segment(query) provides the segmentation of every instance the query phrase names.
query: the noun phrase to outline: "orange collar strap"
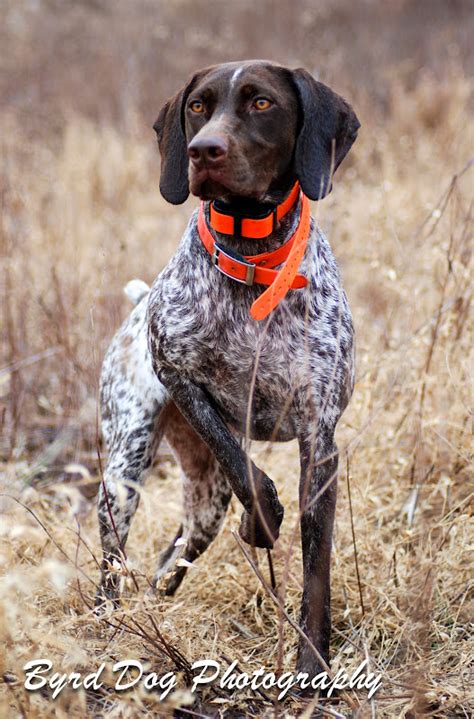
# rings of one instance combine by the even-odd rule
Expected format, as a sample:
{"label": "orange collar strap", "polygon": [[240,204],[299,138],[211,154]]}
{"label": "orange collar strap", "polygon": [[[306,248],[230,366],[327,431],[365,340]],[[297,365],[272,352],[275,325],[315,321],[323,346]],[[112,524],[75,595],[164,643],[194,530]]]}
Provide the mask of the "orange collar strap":
{"label": "orange collar strap", "polygon": [[234,211],[227,213],[225,203],[217,201],[211,202],[209,215],[210,225],[216,232],[242,238],[259,239],[265,238],[274,232],[280,220],[293,208],[297,201],[299,196],[299,183],[297,182],[293,187],[285,200],[273,209],[265,210],[263,216],[250,217],[246,217]]}
{"label": "orange collar strap", "polygon": [[[253,319],[258,320],[265,319],[285,297],[289,289],[300,289],[308,284],[307,278],[298,273],[308,241],[310,228],[310,207],[308,198],[301,191],[301,212],[298,226],[291,238],[283,245],[273,251],[250,256],[243,256],[215,241],[207,225],[205,214],[205,202],[201,203],[198,218],[198,230],[201,241],[211,256],[213,263],[221,273],[240,283],[250,286],[257,284],[268,285],[267,289],[253,302],[250,312]],[[273,268],[283,263],[279,271]]]}

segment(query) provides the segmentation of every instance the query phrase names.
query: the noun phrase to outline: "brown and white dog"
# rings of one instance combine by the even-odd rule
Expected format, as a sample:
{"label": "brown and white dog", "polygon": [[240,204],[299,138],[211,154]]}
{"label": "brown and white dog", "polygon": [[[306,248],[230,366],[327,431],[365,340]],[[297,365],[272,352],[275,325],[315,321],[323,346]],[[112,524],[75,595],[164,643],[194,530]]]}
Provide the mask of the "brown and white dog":
{"label": "brown and white dog", "polygon": [[[138,304],[114,338],[104,361],[101,386],[102,424],[109,454],[99,500],[99,518],[104,557],[99,603],[106,597],[117,601],[119,584],[113,561],[121,562],[131,520],[138,506],[138,488],[151,464],[163,434],[173,449],[184,471],[184,516],[175,538],[161,554],[154,581],[172,571],[165,590],[172,595],[184,577],[186,567],[174,565],[179,554],[191,562],[203,553],[220,530],[232,492],[244,506],[240,534],[245,541],[259,547],[273,547],[284,514],[273,481],[254,465],[242,448],[240,438],[299,442],[301,462],[299,487],[304,584],[300,623],[306,638],[299,644],[298,669],[314,676],[329,659],[330,621],[330,556],[336,497],[337,449],[333,438],[336,426],[353,390],[353,324],[333,254],[327,240],[309,217],[302,259],[297,268],[303,284],[291,285],[294,276],[281,280],[280,263],[285,268],[292,241],[300,232],[306,198],[321,199],[331,190],[332,176],[356,138],[359,122],[347,102],[304,70],[293,70],[264,60],[220,65],[201,70],[163,107],[155,124],[161,155],[161,193],[172,204],[184,203],[190,191],[203,200],[200,218],[195,211],[175,254],[150,288],[133,282],[129,289]],[[269,286],[277,276],[286,286],[266,320],[257,321],[250,312],[264,289],[257,278]],[[263,257],[275,260],[266,276]],[[203,240],[203,231],[214,245],[212,253]],[[247,258],[259,254],[255,263]]]}

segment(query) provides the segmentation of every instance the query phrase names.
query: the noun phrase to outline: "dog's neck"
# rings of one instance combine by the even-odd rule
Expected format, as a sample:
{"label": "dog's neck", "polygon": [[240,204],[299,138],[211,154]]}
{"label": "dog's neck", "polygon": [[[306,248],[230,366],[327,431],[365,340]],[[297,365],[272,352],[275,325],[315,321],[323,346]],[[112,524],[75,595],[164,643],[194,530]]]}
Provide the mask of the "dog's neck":
{"label": "dog's neck", "polygon": [[[275,230],[265,237],[259,238],[251,238],[221,233],[213,229],[213,233],[220,244],[243,255],[253,255],[274,250],[286,241],[296,229],[300,210],[300,203],[298,198],[294,204],[278,222]],[[225,206],[225,213],[231,216],[253,218],[265,215],[272,211],[287,198],[292,190],[291,186],[286,192],[271,193],[269,201],[260,202],[253,198],[237,197],[230,198],[224,203],[219,203],[220,208]],[[210,203],[207,204],[206,215],[209,222]]]}

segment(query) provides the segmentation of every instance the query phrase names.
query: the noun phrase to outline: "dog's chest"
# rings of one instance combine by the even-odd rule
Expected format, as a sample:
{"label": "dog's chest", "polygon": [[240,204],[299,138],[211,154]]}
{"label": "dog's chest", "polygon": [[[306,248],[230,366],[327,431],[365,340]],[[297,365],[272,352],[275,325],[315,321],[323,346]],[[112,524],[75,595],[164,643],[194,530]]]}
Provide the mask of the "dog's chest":
{"label": "dog's chest", "polygon": [[[340,385],[346,381],[351,355],[351,320],[344,294],[341,290],[336,266],[328,245],[322,240],[309,247],[301,271],[313,281],[305,290],[291,291],[268,320],[257,322],[250,318],[251,303],[266,289],[262,286],[248,287],[220,274],[200,247],[186,234],[177,253],[155,282],[149,303],[150,343],[156,366],[170,367],[191,381],[205,387],[230,423],[240,427],[248,413],[251,396],[251,413],[256,422],[254,436],[267,435],[266,427],[274,427],[281,419],[283,408],[287,413],[292,398],[301,387],[312,385],[322,397],[322,389],[330,383],[335,387],[334,397],[338,395]],[[289,425],[282,434],[290,436],[292,431]]]}
{"label": "dog's chest", "polygon": [[232,280],[219,276],[214,269],[206,277],[201,274],[191,287],[179,291],[173,301],[170,284],[167,280],[167,299],[160,302],[162,315],[156,335],[158,351],[162,362],[191,377],[193,381],[207,384],[226,385],[253,381],[262,384],[285,382],[288,376],[288,335],[273,318],[268,327],[251,319],[249,313],[252,296],[258,296],[247,287],[235,286]]}
{"label": "dog's chest", "polygon": [[[200,313],[190,312],[188,319],[194,322],[192,335],[180,332],[174,333],[174,349],[167,357],[167,362],[172,359],[173,367],[193,382],[205,388],[229,424],[237,431],[243,434],[249,431],[251,437],[258,439],[269,439],[278,424],[280,439],[288,439],[294,436],[294,429],[285,414],[285,406],[291,391],[292,360],[289,349],[282,340],[282,335],[268,330],[264,332],[262,325],[252,326],[253,321],[231,312],[224,312],[221,307],[215,314],[211,329],[201,324],[203,318]],[[190,335],[195,341],[189,341]]]}
{"label": "dog's chest", "polygon": [[283,319],[279,320],[276,312],[269,323],[253,321],[249,314],[251,303],[262,291],[262,287],[249,288],[219,274],[206,258],[198,257],[188,282],[184,279],[191,271],[187,262],[183,264],[171,262],[155,285],[151,299],[152,351],[159,364],[178,370],[181,375],[206,388],[231,423],[240,429],[245,422],[249,406],[249,396],[252,396],[252,415],[258,425],[251,434],[265,435],[267,426],[273,428],[291,391],[293,362],[297,359],[291,346],[297,343],[294,331],[289,332]]}

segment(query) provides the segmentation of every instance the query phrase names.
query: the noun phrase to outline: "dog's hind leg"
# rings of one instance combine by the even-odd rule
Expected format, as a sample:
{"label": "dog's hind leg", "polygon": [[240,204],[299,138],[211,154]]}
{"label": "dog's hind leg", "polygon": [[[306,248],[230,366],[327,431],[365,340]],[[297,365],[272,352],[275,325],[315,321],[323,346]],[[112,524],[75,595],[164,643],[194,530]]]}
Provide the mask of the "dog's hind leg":
{"label": "dog's hind leg", "polygon": [[108,459],[99,492],[98,507],[99,525],[103,554],[101,583],[95,603],[100,604],[107,598],[116,602],[120,588],[120,576],[130,524],[139,502],[139,489],[152,463],[163,432],[162,425],[163,410],[168,402],[167,394],[153,372],[147,349],[146,324],[146,298],[138,305],[113,339],[104,361],[101,378],[101,402],[102,428],[108,451]]}
{"label": "dog's hind leg", "polygon": [[154,581],[155,585],[164,574],[174,571],[166,585],[165,594],[172,595],[180,585],[186,573],[186,565],[175,566],[175,562],[179,558],[191,563],[204,552],[217,535],[224,520],[231,495],[231,489],[215,457],[206,445],[175,407],[171,407],[166,410],[165,437],[178,459],[182,468],[184,512],[183,521],[174,540],[161,555]]}

